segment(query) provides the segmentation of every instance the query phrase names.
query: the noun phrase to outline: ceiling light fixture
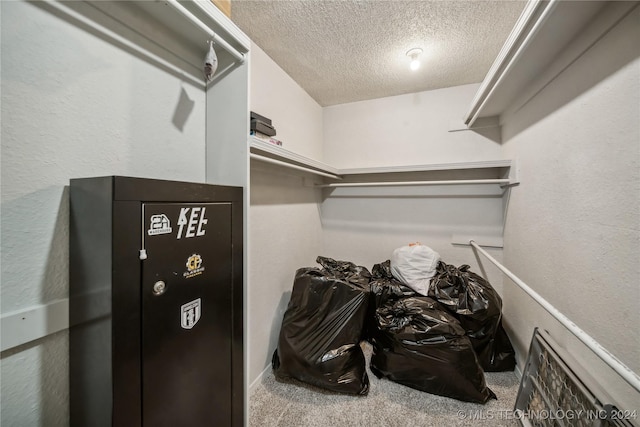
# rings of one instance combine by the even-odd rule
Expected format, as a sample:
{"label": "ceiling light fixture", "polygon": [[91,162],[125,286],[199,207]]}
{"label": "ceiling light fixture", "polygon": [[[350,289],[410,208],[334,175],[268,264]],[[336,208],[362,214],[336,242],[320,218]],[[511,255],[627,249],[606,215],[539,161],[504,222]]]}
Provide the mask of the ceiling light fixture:
{"label": "ceiling light fixture", "polygon": [[406,55],[411,59],[410,68],[410,69],[414,71],[418,69],[420,65],[420,62],[418,58],[423,51],[421,48],[413,48],[408,51],[407,51]]}

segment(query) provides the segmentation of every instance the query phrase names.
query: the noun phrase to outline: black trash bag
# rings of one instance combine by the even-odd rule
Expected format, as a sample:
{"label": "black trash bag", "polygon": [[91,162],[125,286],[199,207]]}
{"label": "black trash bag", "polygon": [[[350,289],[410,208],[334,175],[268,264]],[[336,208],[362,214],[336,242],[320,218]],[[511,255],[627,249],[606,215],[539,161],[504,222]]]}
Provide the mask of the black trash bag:
{"label": "black trash bag", "polygon": [[476,403],[485,403],[496,395],[486,386],[484,374],[478,362],[471,343],[464,330],[456,319],[431,298],[421,296],[390,300],[376,310],[376,321],[378,328],[371,339],[373,350],[370,365],[372,372],[379,378],[384,377],[409,387],[430,393]]}
{"label": "black trash bag", "polygon": [[480,364],[484,370],[489,372],[504,371],[512,371],[515,367],[515,352],[502,326],[501,319],[502,300],[490,283],[480,276],[469,270],[469,265],[463,265],[458,268],[440,261],[437,268],[437,272],[431,283],[429,295],[450,310],[460,322],[471,342],[476,353]]}
{"label": "black trash bag", "polygon": [[372,280],[371,284],[373,287],[374,284],[381,285],[379,292],[371,292],[377,297],[382,299],[377,302],[384,303],[388,298],[395,299],[411,296],[420,296],[415,291],[395,278],[391,272],[390,263],[390,259],[382,263],[374,265],[372,271]]}
{"label": "black trash bag", "polygon": [[329,275],[335,278],[341,279],[360,286],[366,287],[370,282],[372,275],[366,267],[358,266],[351,262],[347,261],[337,261],[331,258],[318,256],[316,262],[322,266],[324,271]]}
{"label": "black trash bag", "polygon": [[491,352],[490,363],[485,371],[490,372],[513,371],[515,368],[516,363],[515,358],[515,351],[506,332],[503,327],[502,322],[500,320],[492,345],[491,343],[492,350]]}
{"label": "black trash bag", "polygon": [[388,302],[411,296],[420,296],[415,291],[402,283],[392,275],[390,267],[390,259],[379,264],[375,264],[372,269],[372,280],[370,283],[371,290],[368,314],[365,329],[365,338],[370,341],[370,338],[377,329],[376,320],[376,310]]}
{"label": "black trash bag", "polygon": [[[284,316],[277,347],[272,359],[272,366],[277,379],[293,378],[303,382],[335,392],[364,395],[368,394],[369,384],[364,355],[360,346],[367,310],[369,296],[368,279],[371,273],[359,267],[355,269],[327,258],[319,258],[328,268],[322,270],[315,268],[302,268],[297,270],[290,301]],[[348,280],[338,278],[337,276],[348,277]]]}

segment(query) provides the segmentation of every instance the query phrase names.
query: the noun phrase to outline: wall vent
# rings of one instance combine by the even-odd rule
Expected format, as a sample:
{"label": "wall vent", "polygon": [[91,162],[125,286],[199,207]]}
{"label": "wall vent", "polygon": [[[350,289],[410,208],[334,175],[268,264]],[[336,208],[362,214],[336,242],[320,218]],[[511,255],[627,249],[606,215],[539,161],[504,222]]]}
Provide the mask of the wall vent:
{"label": "wall vent", "polygon": [[599,392],[588,388],[583,373],[582,380],[576,373],[577,363],[554,342],[546,331],[541,331],[536,328],[534,332],[527,361],[520,386],[515,407],[515,413],[523,426],[528,427],[631,427],[638,426],[638,408],[621,409]]}

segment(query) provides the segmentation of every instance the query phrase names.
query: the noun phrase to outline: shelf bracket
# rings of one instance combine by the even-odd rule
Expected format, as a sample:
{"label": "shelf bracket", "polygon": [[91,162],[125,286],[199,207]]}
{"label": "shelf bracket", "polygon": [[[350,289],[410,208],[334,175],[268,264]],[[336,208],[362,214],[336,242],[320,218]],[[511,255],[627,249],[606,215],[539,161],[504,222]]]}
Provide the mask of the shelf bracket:
{"label": "shelf bracket", "polygon": [[488,128],[500,127],[499,116],[492,116],[486,117],[479,118],[470,126],[466,124],[463,120],[454,120],[450,121],[449,126],[448,132],[470,131]]}
{"label": "shelf bracket", "polygon": [[520,164],[517,159],[513,159],[510,167],[509,168],[508,176],[509,182],[500,186],[503,188],[507,188],[519,185],[520,183]]}

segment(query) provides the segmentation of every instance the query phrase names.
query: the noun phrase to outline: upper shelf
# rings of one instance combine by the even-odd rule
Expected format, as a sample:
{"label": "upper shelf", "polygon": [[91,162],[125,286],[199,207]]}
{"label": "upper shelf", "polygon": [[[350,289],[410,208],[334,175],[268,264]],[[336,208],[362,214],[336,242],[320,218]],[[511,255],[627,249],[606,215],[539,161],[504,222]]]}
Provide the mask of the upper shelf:
{"label": "upper shelf", "polygon": [[[286,150],[279,146],[251,137],[250,142],[251,159],[272,163],[317,175],[344,181],[319,184],[318,187],[333,187],[382,186],[430,185],[485,184],[514,185],[518,183],[513,160],[501,160],[415,165],[402,166],[340,169],[331,166]],[[416,180],[416,177],[426,173],[439,173],[440,180]],[[455,180],[451,174],[446,175],[444,180],[442,173],[455,172]]]}
{"label": "upper shelf", "polygon": [[555,0],[547,1],[533,0],[528,3],[503,47],[477,92],[467,113],[464,118],[464,123],[468,128],[472,128],[477,119],[500,116],[507,111],[517,109],[526,103],[585,52],[623,17],[639,4],[635,2],[620,2],[598,1],[576,2]]}
{"label": "upper shelf", "polygon": [[255,137],[250,137],[250,150],[253,158],[259,160],[273,163],[277,162],[286,167],[297,166],[293,169],[302,169],[317,175],[338,179],[340,172],[335,168],[323,163],[300,155],[273,144],[261,140]]}
{"label": "upper shelf", "polygon": [[218,59],[218,75],[223,75],[224,71],[242,62],[250,47],[250,40],[238,27],[211,2],[191,0],[185,1],[169,0],[139,1],[85,1],[66,2],[50,1],[42,3],[42,7],[53,8],[62,13],[88,31],[97,32],[106,40],[167,71],[186,79],[199,86],[204,87],[203,64],[209,40],[215,40],[215,48]]}

